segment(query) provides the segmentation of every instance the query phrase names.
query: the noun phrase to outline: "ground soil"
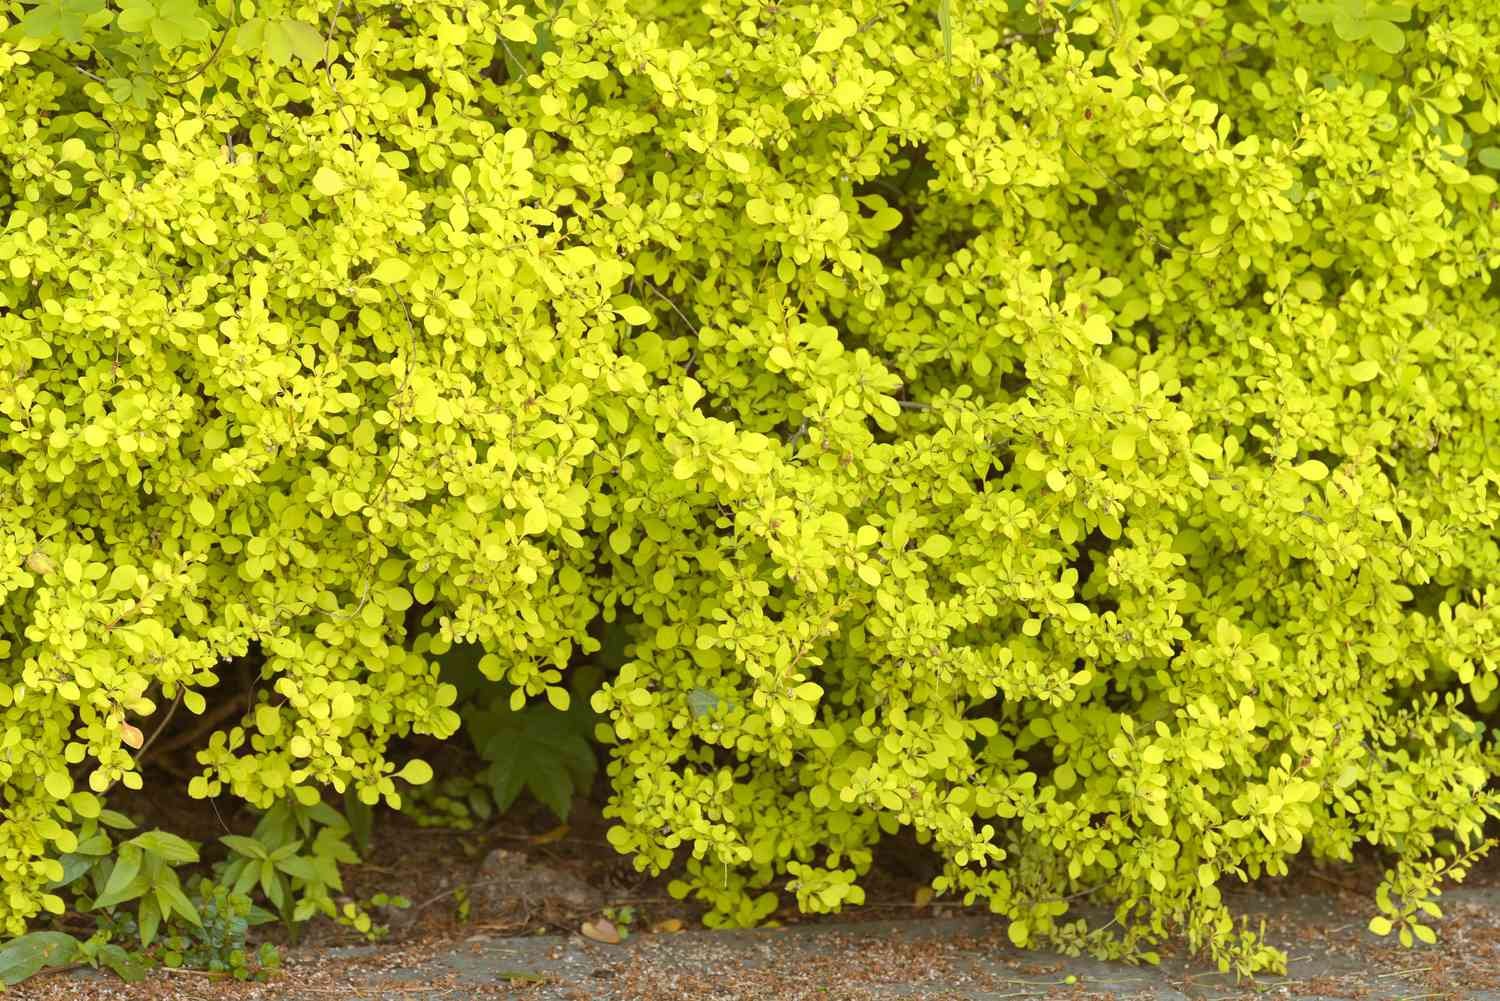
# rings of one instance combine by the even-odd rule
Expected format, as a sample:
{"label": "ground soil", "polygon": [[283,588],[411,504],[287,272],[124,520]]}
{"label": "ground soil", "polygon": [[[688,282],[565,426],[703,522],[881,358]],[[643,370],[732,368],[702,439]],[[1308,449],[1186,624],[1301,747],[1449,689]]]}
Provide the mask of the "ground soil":
{"label": "ground soil", "polygon": [[[700,910],[667,894],[667,878],[639,874],[604,841],[605,820],[581,803],[565,827],[544,814],[521,811],[480,829],[424,828],[397,814],[381,815],[367,862],[345,873],[349,897],[366,900],[378,892],[403,894],[411,906],[382,914],[390,933],[373,951],[351,930],[320,920],[294,945],[274,929],[268,934],[283,945],[284,970],[272,984],[236,983],[189,971],[161,972],[139,985],[59,973],[35,978],[10,995],[22,1001],[313,999],[328,997],[445,998],[444,978],[454,977],[451,997],[609,997],[624,1000],[709,998],[888,997],[892,981],[909,985],[918,997],[1122,997],[1063,982],[1072,960],[1011,951],[999,923],[940,901],[918,904],[930,863],[912,846],[892,842],[866,884],[868,904],[844,916],[813,918],[783,908],[773,920],[823,944],[797,964],[756,962],[763,946],[736,946],[737,938],[677,932],[697,926]],[[1448,906],[1438,945],[1412,953],[1364,933],[1381,867],[1375,858],[1364,858],[1350,866],[1299,864],[1290,877],[1264,880],[1230,895],[1231,905],[1245,914],[1268,916],[1268,936],[1294,959],[1316,960],[1301,978],[1281,984],[1282,996],[1380,997],[1381,976],[1395,975],[1419,984],[1425,997],[1470,998],[1500,985],[1500,909],[1492,892],[1483,905],[1459,901]],[[496,848],[519,854],[530,864],[585,881],[613,908],[631,908],[630,941],[623,946],[600,945],[578,938],[583,923],[601,915],[540,906],[494,914],[458,906],[488,854]],[[482,944],[529,941],[562,964],[557,975],[495,968],[480,987],[444,970],[506,959],[456,961],[452,957],[483,952]],[[182,800],[152,806],[144,820],[207,842],[228,831],[243,833],[254,823],[250,815],[192,808]],[[1169,947],[1163,965],[1177,969],[1178,998],[1230,997],[1224,979]],[[1500,888],[1499,855],[1480,865],[1465,887]],[[974,955],[1015,954],[1002,969],[975,970],[971,961]],[[565,958],[581,969],[595,963],[584,985],[568,984]],[[952,918],[967,922],[960,933],[926,934]],[[360,994],[356,985],[384,984],[379,994]],[[1005,980],[1028,990],[1006,995]],[[725,978],[732,970],[735,989],[725,994]],[[410,973],[425,970],[424,982],[413,984]],[[528,966],[546,967],[524,950]]]}

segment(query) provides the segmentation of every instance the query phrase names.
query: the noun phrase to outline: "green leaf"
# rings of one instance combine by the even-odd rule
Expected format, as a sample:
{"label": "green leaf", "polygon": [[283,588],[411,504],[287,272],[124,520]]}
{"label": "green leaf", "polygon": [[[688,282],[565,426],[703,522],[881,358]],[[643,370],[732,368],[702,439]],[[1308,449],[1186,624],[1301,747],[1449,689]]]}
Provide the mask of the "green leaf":
{"label": "green leaf", "polygon": [[1323,2],[1301,4],[1296,9],[1296,15],[1299,21],[1310,26],[1320,26],[1328,24],[1337,16],[1343,13],[1343,7],[1339,4]]}
{"label": "green leaf", "polygon": [[147,974],[147,966],[138,953],[133,953],[114,943],[105,943],[98,952],[98,962],[113,972],[125,983],[135,983],[144,980]]}
{"label": "green leaf", "polygon": [[321,881],[320,869],[317,863],[312,859],[300,856],[297,856],[276,861],[276,868],[281,872],[308,883],[316,883]]}
{"label": "green leaf", "polygon": [[60,932],[38,931],[17,937],[0,946],[0,986],[14,986],[46,968],[64,966],[72,962],[80,945],[73,937]]}
{"label": "green leaf", "polygon": [[195,906],[183,892],[177,875],[173,870],[163,867],[155,886],[155,898],[164,916],[169,916],[174,912],[194,925],[201,928],[202,920]]}
{"label": "green leaf", "polygon": [[1405,42],[1404,34],[1400,28],[1388,21],[1382,20],[1371,20],[1366,22],[1370,39],[1378,48],[1389,54],[1394,54],[1399,52],[1403,49]]}
{"label": "green leaf", "polygon": [[148,946],[154,941],[160,926],[163,915],[155,897],[146,895],[140,902],[137,918],[140,932],[140,940],[143,946]]}
{"label": "green leaf", "polygon": [[70,43],[82,42],[89,17],[105,10],[105,0],[45,0],[32,8],[16,25],[24,37],[42,40],[58,38]]}
{"label": "green leaf", "polygon": [[953,50],[952,17],[951,12],[951,0],[939,0],[938,17],[942,38],[945,60],[951,62]]}
{"label": "green leaf", "polygon": [[263,860],[267,857],[267,852],[264,846],[254,838],[236,835],[226,835],[219,838],[220,842],[235,852],[250,859]]}
{"label": "green leaf", "polygon": [[135,828],[136,824],[128,817],[114,810],[104,809],[99,813],[99,821],[108,827],[118,830],[130,830]]}
{"label": "green leaf", "polygon": [[139,848],[128,843],[122,846],[102,892],[94,901],[95,908],[110,908],[143,895],[150,886],[142,871],[143,854]]}
{"label": "green leaf", "polygon": [[200,859],[197,849],[181,837],[161,830],[152,830],[129,840],[125,845],[132,845],[172,865],[181,865],[196,862]]}
{"label": "green leaf", "polygon": [[324,38],[316,27],[303,21],[292,19],[267,19],[264,24],[260,51],[273,63],[285,65],[295,58],[309,65],[314,65],[322,61],[324,50]]}
{"label": "green leaf", "polygon": [[355,848],[360,855],[368,854],[372,836],[374,813],[371,807],[362,802],[351,787],[345,795],[344,808]]}
{"label": "green leaf", "polygon": [[1489,146],[1478,151],[1477,156],[1478,161],[1484,166],[1496,170],[1500,170],[1500,146]]}
{"label": "green leaf", "polygon": [[138,34],[149,33],[162,49],[171,49],[189,43],[202,41],[209,36],[210,26],[196,0],[120,0],[120,12],[115,21],[122,31]]}
{"label": "green leaf", "polygon": [[553,811],[562,821],[567,819],[576,792],[591,783],[598,765],[589,738],[592,726],[592,714],[583,698],[574,699],[566,712],[544,704],[532,704],[513,712],[504,698],[497,698],[488,710],[471,714],[467,727],[478,751],[491,763],[485,774],[498,810],[507,810],[524,790]]}
{"label": "green leaf", "polygon": [[97,857],[81,854],[76,852],[63,855],[59,860],[63,870],[62,877],[48,884],[50,890],[54,890],[71,885],[88,872],[97,863]]}
{"label": "green leaf", "polygon": [[1390,919],[1384,916],[1376,916],[1371,919],[1368,925],[1369,931],[1378,936],[1384,936],[1389,934],[1392,929],[1392,923]]}

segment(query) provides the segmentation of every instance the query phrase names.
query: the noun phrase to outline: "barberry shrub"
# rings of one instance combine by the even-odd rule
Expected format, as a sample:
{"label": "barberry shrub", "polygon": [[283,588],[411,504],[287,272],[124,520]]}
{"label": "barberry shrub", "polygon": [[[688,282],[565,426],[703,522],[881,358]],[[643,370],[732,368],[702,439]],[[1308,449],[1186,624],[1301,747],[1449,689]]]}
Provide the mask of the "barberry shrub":
{"label": "barberry shrub", "polygon": [[[437,673],[449,649],[482,649],[476,669],[511,693],[509,711],[570,702],[566,676],[611,628],[629,639],[593,701],[609,751],[611,841],[648,870],[684,863],[675,890],[706,900],[717,924],[762,920],[788,894],[812,912],[855,904],[881,838],[913,835],[943,866],[934,889],[1008,914],[1012,939],[1141,956],[1173,932],[1242,970],[1278,962],[1224,907],[1223,885],[1373,846],[1391,865],[1374,927],[1429,938],[1430,891],[1484,852],[1500,763],[1494,731],[1500,674],[1500,305],[1492,283],[1500,258],[1500,4],[1156,0],[562,0],[539,7],[485,1],[0,0],[0,635],[0,930],[62,905],[48,887],[107,789],[141,784],[135,747],[175,704],[201,714],[235,662],[256,673],[255,702],[203,747],[190,795],[312,802],[327,788],[393,804],[431,771],[392,742],[456,732],[455,692]],[[1117,920],[1087,931],[1069,909],[1110,902]]]}

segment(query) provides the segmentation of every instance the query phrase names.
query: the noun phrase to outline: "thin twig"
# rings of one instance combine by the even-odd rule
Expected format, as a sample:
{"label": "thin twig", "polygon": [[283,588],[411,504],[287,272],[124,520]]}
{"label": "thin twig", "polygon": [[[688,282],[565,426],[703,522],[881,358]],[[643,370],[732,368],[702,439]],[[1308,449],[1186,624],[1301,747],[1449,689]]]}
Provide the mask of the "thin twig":
{"label": "thin twig", "polygon": [[165,716],[142,746],[136,756],[137,763],[144,759],[147,753],[175,714],[183,699],[185,688],[179,686],[179,693]]}
{"label": "thin twig", "polygon": [[410,908],[406,912],[408,916],[412,916],[441,901],[447,898],[452,897],[458,888],[452,887]]}
{"label": "thin twig", "polygon": [[1402,970],[1392,971],[1373,975],[1374,979],[1379,979],[1403,976],[1410,974],[1430,972],[1434,967],[1429,966],[1425,966]]}
{"label": "thin twig", "polygon": [[170,79],[162,77],[155,78],[168,86],[178,86],[194,79],[208,69],[219,57],[229,36],[238,25],[238,4],[233,4],[234,20],[221,32],[217,43],[207,59],[195,69],[183,77],[176,79]]}
{"label": "thin twig", "polygon": [[642,279],[643,283],[672,308],[672,309],[683,321],[696,336],[699,333],[698,328],[693,323],[674,302],[658,289],[653,283],[646,279]]}
{"label": "thin twig", "polygon": [[[170,740],[158,749],[158,755],[167,754],[192,745],[235,713],[241,709],[240,702],[232,699],[224,702],[216,708],[204,715],[193,729]],[[137,760],[144,760],[143,756]]]}

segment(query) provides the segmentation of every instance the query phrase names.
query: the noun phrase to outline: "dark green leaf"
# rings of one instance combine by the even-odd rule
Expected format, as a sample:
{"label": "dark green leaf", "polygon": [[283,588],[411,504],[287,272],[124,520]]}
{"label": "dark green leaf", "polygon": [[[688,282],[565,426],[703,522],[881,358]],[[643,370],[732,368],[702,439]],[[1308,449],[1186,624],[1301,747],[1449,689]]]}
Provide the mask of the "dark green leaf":
{"label": "dark green leaf", "polygon": [[0,945],[0,985],[11,986],[18,984],[45,968],[69,965],[77,954],[78,942],[71,936],[59,932],[42,931],[26,934]]}
{"label": "dark green leaf", "polygon": [[345,797],[345,814],[349,824],[354,846],[360,855],[368,854],[373,830],[373,808],[359,800],[358,796],[351,788]]}
{"label": "dark green leaf", "polygon": [[61,877],[49,884],[49,889],[55,890],[70,885],[86,874],[98,861],[96,857],[75,853],[70,853],[62,856],[59,860],[64,872]]}
{"label": "dark green leaf", "polygon": [[145,979],[147,972],[147,966],[138,956],[113,943],[107,943],[99,950],[98,962],[116,974],[125,983],[134,983]]}
{"label": "dark green leaf", "polygon": [[140,939],[143,946],[149,946],[155,938],[160,926],[162,915],[154,896],[145,896],[140,903],[138,913],[138,921],[140,932]]}
{"label": "dark green leaf", "polygon": [[465,721],[478,751],[491,763],[485,775],[497,808],[506,811],[522,791],[527,791],[565,820],[574,795],[591,784],[597,771],[597,760],[589,740],[594,718],[585,699],[575,698],[567,711],[559,711],[544,703],[533,703],[516,712],[509,709],[508,696],[499,697],[487,710],[470,714]]}

